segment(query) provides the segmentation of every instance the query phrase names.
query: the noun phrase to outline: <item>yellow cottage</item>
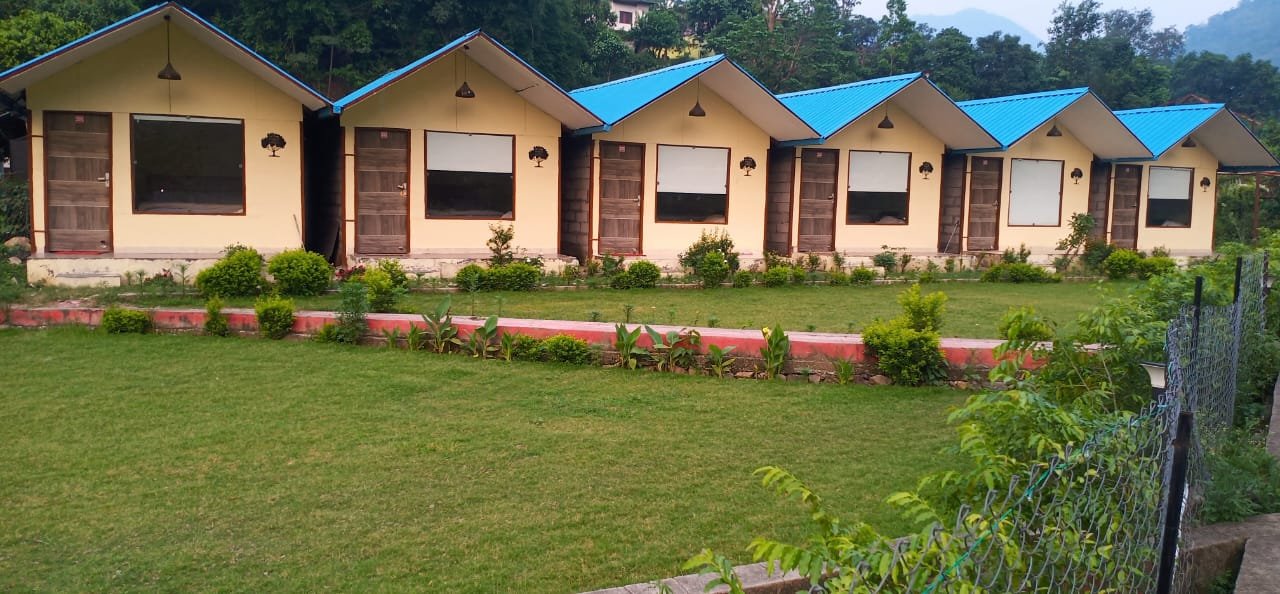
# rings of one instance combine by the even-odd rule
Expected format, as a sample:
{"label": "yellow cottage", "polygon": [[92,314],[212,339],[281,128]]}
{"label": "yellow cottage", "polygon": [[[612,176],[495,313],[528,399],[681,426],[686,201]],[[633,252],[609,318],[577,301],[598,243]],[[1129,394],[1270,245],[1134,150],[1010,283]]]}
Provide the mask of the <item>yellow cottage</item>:
{"label": "yellow cottage", "polygon": [[0,91],[23,98],[29,111],[33,242],[33,256],[28,265],[29,281],[68,284],[117,284],[123,272],[140,270],[152,274],[186,261],[193,271],[215,260],[226,245],[240,242],[268,253],[304,245],[304,181],[302,124],[305,112],[328,106],[326,99],[197,15],[175,3],[165,3],[146,10],[0,74]]}
{"label": "yellow cottage", "polygon": [[705,231],[729,233],[745,263],[764,256],[767,177],[762,169],[772,142],[815,140],[817,132],[732,61],[718,55],[570,92],[570,96],[594,112],[604,123],[598,127],[577,129],[565,143],[564,180],[561,209],[561,252],[584,259],[605,253],[647,258],[671,269],[679,255]]}
{"label": "yellow cottage", "polygon": [[340,255],[350,262],[379,257],[394,257],[419,270],[435,270],[489,255],[486,245],[493,225],[513,226],[516,244],[528,255],[554,259],[559,253],[560,140],[562,127],[587,128],[602,125],[601,121],[537,71],[483,32],[474,31],[334,102],[333,113],[341,123],[341,154],[340,227],[334,230]]}

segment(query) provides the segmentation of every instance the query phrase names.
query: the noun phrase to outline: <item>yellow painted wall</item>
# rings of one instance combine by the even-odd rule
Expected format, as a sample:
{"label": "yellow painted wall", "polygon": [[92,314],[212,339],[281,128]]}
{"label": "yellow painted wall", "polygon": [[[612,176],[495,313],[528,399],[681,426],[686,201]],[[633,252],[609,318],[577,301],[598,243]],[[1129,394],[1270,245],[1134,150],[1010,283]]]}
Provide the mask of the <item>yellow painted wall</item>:
{"label": "yellow painted wall", "polygon": [[[645,162],[642,222],[642,251],[645,257],[657,260],[672,260],[697,239],[703,231],[722,230],[728,232],[744,260],[762,256],[763,252],[767,152],[770,142],[769,136],[732,106],[705,86],[691,84],[680,88],[628,118],[608,132],[595,134],[594,138],[599,141],[645,143]],[[729,161],[728,215],[726,224],[655,222],[657,144],[730,148]],[[593,187],[592,253],[598,254],[599,212],[599,180]],[[754,157],[758,168],[748,177],[737,166],[744,156]],[[707,115],[699,118],[687,115],[694,102],[699,100]],[[715,171],[707,175],[722,176],[725,172]],[[594,175],[599,175],[598,160]]]}
{"label": "yellow painted wall", "polygon": [[[215,252],[231,243],[242,243],[269,252],[302,245],[302,106],[295,100],[174,26],[172,30],[172,62],[184,79],[172,83],[155,77],[164,64],[165,28],[158,25],[29,87],[27,93],[34,134],[43,134],[43,111],[77,111],[110,112],[112,116],[112,167],[113,239],[115,254],[195,254]],[[136,113],[235,118],[244,120],[246,207],[245,216],[133,214],[130,151],[130,115]],[[32,138],[33,186],[37,251],[43,251],[45,242],[44,161],[43,138]],[[269,132],[281,133],[290,144],[272,159],[259,142]]]}
{"label": "yellow painted wall", "polygon": [[[1058,125],[1062,135],[1058,137],[1048,137],[1047,133],[1054,123],[1049,122],[1029,134],[1007,151],[977,154],[973,157],[982,156],[1004,158],[1003,168],[999,228],[998,250],[1015,249],[1024,244],[1033,254],[1042,255],[1054,252],[1058,241],[1068,234],[1070,217],[1075,213],[1088,212],[1089,179],[1088,175],[1093,158],[1093,152],[1076,139],[1066,126]],[[1008,225],[1011,168],[1013,159],[1063,160],[1062,201],[1059,226],[1012,226]],[[1070,171],[1079,167],[1085,176],[1076,184],[1069,178]],[[966,210],[964,227],[967,240],[969,199],[966,186]]]}
{"label": "yellow painted wall", "polygon": [[[940,205],[941,161],[946,145],[891,101],[886,111],[894,124],[894,129],[878,129],[886,110],[879,109],[864,116],[820,146],[806,148],[837,149],[841,152],[836,192],[836,229],[835,246],[837,251],[858,254],[879,253],[884,245],[916,251],[935,252],[937,245],[939,209]],[[910,152],[908,225],[847,225],[849,157],[852,150],[867,151]],[[916,170],[926,160],[933,165],[934,171],[926,181]],[[800,185],[797,180],[794,190],[792,213],[798,213]],[[792,244],[799,235],[799,215],[792,219]]]}
{"label": "yellow painted wall", "polygon": [[[355,131],[356,127],[410,129],[410,171],[409,190],[410,253],[416,255],[487,254],[485,243],[491,235],[489,225],[496,223],[514,225],[514,244],[533,253],[555,255],[558,251],[560,123],[523,99],[515,91],[479,65],[457,52],[429,65],[345,110],[340,117],[345,131],[345,155],[355,154]],[[515,135],[515,220],[481,220],[427,219],[425,211],[425,131]],[[355,255],[355,178],[354,157],[346,157],[345,195],[347,219],[345,231],[347,253]],[[466,80],[477,96],[471,99],[458,99],[454,95],[459,83],[465,60]],[[526,158],[530,149],[538,144],[548,149],[550,156],[540,168]]]}
{"label": "yellow painted wall", "polygon": [[[1205,255],[1211,253],[1213,244],[1218,161],[1209,151],[1202,147],[1187,148],[1173,147],[1159,161],[1142,164],[1143,168],[1138,217],[1137,248],[1146,252],[1156,247],[1165,247],[1174,255]],[[1146,227],[1149,174],[1151,166],[1167,167],[1192,168],[1192,211],[1191,228]],[[1198,184],[1203,177],[1209,177],[1211,184],[1208,190],[1202,190]]]}

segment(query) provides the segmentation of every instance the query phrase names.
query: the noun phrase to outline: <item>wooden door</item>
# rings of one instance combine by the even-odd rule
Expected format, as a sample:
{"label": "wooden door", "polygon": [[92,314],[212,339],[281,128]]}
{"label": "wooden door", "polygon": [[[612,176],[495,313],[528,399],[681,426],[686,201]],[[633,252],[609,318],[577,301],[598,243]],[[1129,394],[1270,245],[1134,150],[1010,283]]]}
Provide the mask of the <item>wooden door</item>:
{"label": "wooden door", "polygon": [[791,249],[792,208],[795,168],[795,148],[774,148],[768,151],[766,190],[765,237],[765,251],[790,257]]}
{"label": "wooden door", "polygon": [[970,162],[968,243],[968,250],[981,251],[997,250],[999,245],[998,237],[999,227],[1000,199],[1002,188],[1003,158],[981,157],[971,157]]}
{"label": "wooden door", "polygon": [[962,244],[965,191],[965,168],[968,158],[962,154],[947,154],[942,157],[941,184],[941,199],[938,234],[938,253],[961,253]]}
{"label": "wooden door", "polygon": [[603,254],[623,254],[632,255],[641,253],[642,220],[642,199],[644,184],[644,145],[640,144],[605,142],[600,143],[600,187],[599,252]]}
{"label": "wooden door", "polygon": [[409,135],[408,130],[357,128],[355,132],[356,144],[356,217],[355,250],[361,254],[407,254],[409,245],[408,228],[408,205]]}
{"label": "wooden door", "polygon": [[50,252],[104,253],[112,251],[111,211],[111,122],[109,114],[46,112],[44,118],[46,224],[46,249]]}
{"label": "wooden door", "polygon": [[1092,239],[1105,241],[1107,234],[1111,187],[1111,165],[1096,159],[1091,164],[1089,184],[1089,213],[1095,223],[1090,235]]}
{"label": "wooden door", "polygon": [[800,252],[834,252],[835,211],[838,167],[840,151],[829,149],[803,149],[801,159],[801,174],[798,246]]}
{"label": "wooden door", "polygon": [[1142,165],[1116,165],[1114,175],[1114,203],[1112,212],[1111,243],[1121,248],[1136,249],[1138,226],[1138,214],[1141,191]]}

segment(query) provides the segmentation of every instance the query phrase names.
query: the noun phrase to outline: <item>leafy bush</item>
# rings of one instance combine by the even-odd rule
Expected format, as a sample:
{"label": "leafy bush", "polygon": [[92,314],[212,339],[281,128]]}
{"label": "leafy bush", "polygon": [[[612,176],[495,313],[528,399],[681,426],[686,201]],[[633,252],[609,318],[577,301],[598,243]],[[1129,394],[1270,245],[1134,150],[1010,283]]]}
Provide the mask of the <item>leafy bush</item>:
{"label": "leafy bush", "polygon": [[1136,272],[1139,279],[1147,280],[1155,276],[1161,276],[1177,270],[1177,262],[1171,258],[1166,256],[1153,256],[1139,261]]}
{"label": "leafy bush", "polygon": [[828,285],[841,286],[849,284],[849,274],[840,269],[833,269],[828,274]]}
{"label": "leafy bush", "polygon": [[504,334],[501,351],[502,357],[508,360],[537,361],[542,359],[544,350],[542,346],[543,341],[531,336],[520,334]]}
{"label": "leafy bush", "polygon": [[806,283],[808,279],[808,272],[804,268],[798,267],[793,267],[791,270],[791,283],[797,285],[802,285]]}
{"label": "leafy bush", "polygon": [[746,288],[752,286],[754,279],[754,275],[750,271],[744,270],[740,270],[734,274],[732,283],[734,288]]}
{"label": "leafy bush", "polygon": [[863,340],[870,353],[876,356],[879,370],[898,384],[914,386],[944,380],[947,372],[946,362],[940,350],[940,339],[937,332],[930,330],[918,330],[909,326],[905,318],[897,318],[887,322],[876,321],[866,327],[863,333]]}
{"label": "leafy bush", "polygon": [[704,229],[699,238],[684,252],[679,255],[679,262],[685,269],[692,270],[696,276],[703,277],[699,269],[702,264],[707,253],[714,251],[720,252],[731,271],[737,271],[739,267],[739,254],[734,249],[734,243],[726,231],[719,230],[708,232]]}
{"label": "leafy bush", "polygon": [[0,245],[0,304],[4,304],[18,301],[22,294],[23,290],[26,286],[26,272],[25,263],[17,264],[12,263],[8,260],[13,257],[22,257],[19,250]]}
{"label": "leafy bush", "polygon": [[1086,243],[1082,258],[1085,268],[1090,271],[1096,273],[1102,272],[1102,266],[1104,262],[1116,248],[1112,245],[1100,240],[1091,240]]}
{"label": "leafy bush", "polygon": [[894,271],[898,261],[897,255],[895,252],[887,250],[875,255],[872,259],[873,264],[884,269],[885,274],[890,274]]}
{"label": "leafy bush", "polygon": [[403,296],[406,290],[393,284],[392,278],[386,271],[380,268],[370,268],[365,272],[363,282],[366,287],[369,306],[371,311],[380,312],[394,312],[398,302]]}
{"label": "leafy bush", "polygon": [[765,271],[763,278],[763,284],[767,287],[780,287],[785,285],[789,282],[792,272],[791,267],[781,266],[776,267],[772,267]]}
{"label": "leafy bush", "polygon": [[1102,266],[1103,271],[1108,278],[1115,280],[1127,278],[1136,273],[1142,260],[1142,256],[1134,251],[1126,249],[1116,249],[1103,261]]}
{"label": "leafy bush", "polygon": [[514,225],[490,224],[491,237],[485,242],[491,252],[490,267],[502,266],[511,263],[514,259],[514,251],[512,244],[514,237]]}
{"label": "leafy bush", "polygon": [[634,280],[627,270],[622,270],[615,273],[609,277],[610,287],[614,289],[631,289],[634,285]]}
{"label": "leafy bush", "polygon": [[626,273],[629,277],[631,287],[636,288],[654,288],[661,276],[661,269],[656,265],[646,260],[641,260],[632,263],[628,268]]}
{"label": "leafy bush", "polygon": [[1010,309],[1002,318],[998,324],[997,331],[1000,338],[1007,341],[1026,341],[1039,342],[1053,340],[1055,332],[1051,322],[1039,314],[1031,307],[1019,307]]}
{"label": "leafy bush", "polygon": [[562,334],[557,334],[542,341],[541,349],[547,361],[584,365],[591,363],[594,355],[590,346],[585,340]]}
{"label": "leafy bush", "polygon": [[285,295],[309,296],[322,294],[328,287],[334,272],[325,258],[319,254],[302,249],[285,250],[272,257],[268,263],[267,271],[272,275],[280,292]]}
{"label": "leafy bush", "polygon": [[1025,244],[1021,244],[1016,252],[1011,248],[1006,248],[1001,256],[1001,262],[1009,264],[1028,263],[1031,252],[1026,248]]}
{"label": "leafy bush", "polygon": [[703,288],[711,288],[718,287],[727,278],[730,273],[730,266],[724,254],[716,250],[712,250],[705,253],[701,262],[696,270],[701,282]]}
{"label": "leafy bush", "polygon": [[213,336],[228,336],[230,331],[226,315],[221,312],[224,305],[220,297],[215,296],[209,298],[206,302],[206,309],[205,318],[203,326],[205,334]]}
{"label": "leafy bush", "polygon": [[501,266],[496,266],[487,270],[485,275],[486,279],[485,287],[491,290],[529,291],[537,287],[542,272],[533,265],[523,262],[514,262]]}
{"label": "leafy bush", "polygon": [[234,297],[256,295],[265,283],[262,274],[263,258],[256,250],[238,245],[228,246],[225,255],[214,264],[199,273],[196,278],[196,286],[201,293],[207,296]]}
{"label": "leafy bush", "polygon": [[100,326],[107,334],[146,334],[151,330],[152,324],[149,314],[145,311],[113,307],[106,308],[102,316]]}
{"label": "leafy bush", "polygon": [[946,294],[940,291],[924,295],[919,284],[913,284],[910,288],[898,295],[897,300],[899,304],[903,309],[903,317],[908,327],[920,331],[940,331],[942,324],[942,317],[948,298]]}
{"label": "leafy bush", "polygon": [[408,276],[399,260],[391,259],[382,259],[377,261],[377,267],[388,274],[393,285],[397,287],[407,289],[408,287]]}
{"label": "leafy bush", "polygon": [[29,237],[31,230],[29,192],[27,183],[11,176],[0,176],[0,242],[16,236]]}
{"label": "leafy bush", "polygon": [[294,324],[295,317],[294,313],[295,309],[293,302],[286,298],[275,296],[259,298],[255,304],[255,311],[261,336],[272,339],[282,339],[290,333]]}
{"label": "leafy bush", "polygon": [[455,278],[455,284],[460,290],[468,292],[476,292],[484,289],[485,275],[485,268],[475,264],[470,264],[465,266],[456,273]]}
{"label": "leafy bush", "polygon": [[342,343],[355,344],[364,336],[368,329],[367,316],[370,309],[367,288],[363,282],[349,281],[342,284],[339,289],[340,303],[336,312],[338,321],[333,332],[333,341]]}
{"label": "leafy bush", "polygon": [[1280,511],[1280,463],[1266,451],[1264,438],[1249,429],[1236,428],[1229,431],[1205,457],[1213,480],[1209,481],[1204,503],[1205,522],[1210,523],[1239,521],[1255,515]]}
{"label": "leafy bush", "polygon": [[849,279],[851,284],[864,285],[873,283],[877,277],[877,273],[873,268],[860,267],[851,270],[849,274]]}
{"label": "leafy bush", "polygon": [[1003,263],[992,267],[982,274],[981,282],[1033,283],[1045,283],[1060,282],[1061,278],[1036,265],[1021,263]]}

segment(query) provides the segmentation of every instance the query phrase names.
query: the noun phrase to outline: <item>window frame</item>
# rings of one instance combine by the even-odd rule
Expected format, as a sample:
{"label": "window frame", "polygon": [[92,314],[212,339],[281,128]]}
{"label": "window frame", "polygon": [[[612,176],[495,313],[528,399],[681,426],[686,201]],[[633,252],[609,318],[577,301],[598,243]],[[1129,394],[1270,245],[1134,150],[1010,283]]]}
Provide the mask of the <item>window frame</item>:
{"label": "window frame", "polygon": [[[130,112],[129,117],[129,161],[131,214],[153,216],[248,216],[247,163],[247,130],[244,118],[233,118],[214,116],[202,116],[190,114],[173,114]],[[158,212],[147,210],[139,210],[137,196],[137,127],[138,117],[203,119],[201,120],[222,120],[228,122],[236,122],[240,130],[240,147],[241,207],[239,212]]]}
{"label": "window frame", "polygon": [[[914,161],[914,153],[910,151],[896,151],[851,149],[845,161],[847,169],[846,176],[845,201],[845,226],[871,226],[902,227],[912,224],[910,215],[912,180],[911,172]],[[906,172],[905,170],[906,183],[904,213],[905,217],[903,223],[853,222],[849,222],[850,212],[853,202],[850,194],[854,191],[849,188],[852,182],[853,171],[852,162],[852,153],[903,154],[907,155]]]}
{"label": "window frame", "polygon": [[[1195,167],[1183,167],[1151,165],[1147,167],[1145,204],[1142,205],[1142,216],[1144,229],[1191,229],[1194,221],[1194,203]],[[1187,224],[1175,226],[1151,225],[1151,174],[1155,169],[1170,170],[1180,170],[1188,172],[1187,207]]]}
{"label": "window frame", "polygon": [[[1062,227],[1062,216],[1065,199],[1064,195],[1065,185],[1064,178],[1066,173],[1065,160],[1051,159],[1017,158],[1010,158],[1008,171],[1009,179],[1008,184],[1009,188],[1005,224],[1011,228],[1047,228]],[[1018,161],[1048,162],[1057,163],[1059,167],[1059,180],[1057,217],[1055,224],[1012,224],[1012,215],[1014,199],[1014,169]]]}
{"label": "window frame", "polygon": [[[424,178],[423,189],[424,220],[473,220],[496,221],[510,221],[514,222],[517,218],[517,169],[516,165],[517,147],[517,135],[513,134],[482,133],[476,132],[460,132],[448,130],[436,130],[428,129],[423,131],[423,174]],[[509,138],[511,142],[511,217],[465,216],[453,216],[431,215],[430,210],[430,154],[429,137],[431,133],[471,136],[488,136]]]}
{"label": "window frame", "polygon": [[[655,166],[654,181],[654,210],[653,223],[658,224],[686,224],[709,225],[729,225],[731,167],[733,159],[733,152],[731,147],[723,146],[687,145],[656,143],[654,151],[654,162]],[[725,199],[724,220],[720,222],[669,220],[660,219],[658,213],[659,197],[660,191],[659,186],[661,162],[661,150],[663,146],[676,148],[713,149],[726,151],[725,174]]]}
{"label": "window frame", "polygon": [[[634,12],[630,11],[618,10],[618,24],[622,25],[633,26],[635,19]],[[626,19],[624,21],[624,14]]]}

